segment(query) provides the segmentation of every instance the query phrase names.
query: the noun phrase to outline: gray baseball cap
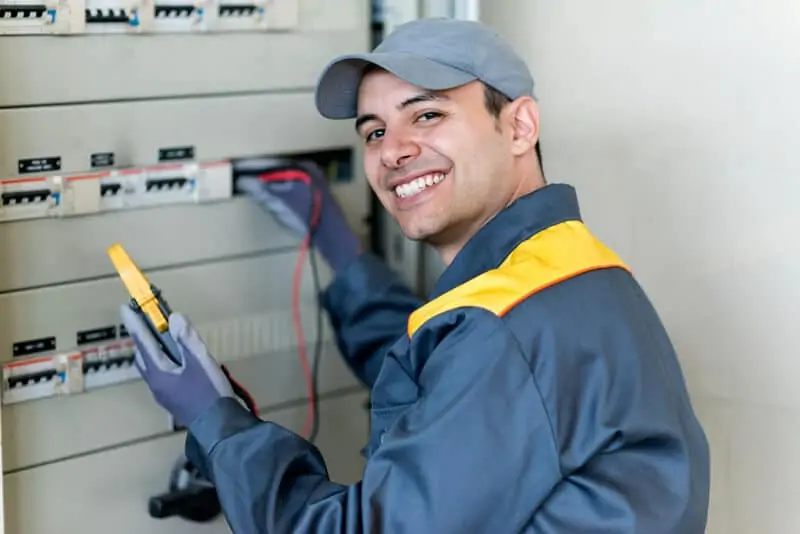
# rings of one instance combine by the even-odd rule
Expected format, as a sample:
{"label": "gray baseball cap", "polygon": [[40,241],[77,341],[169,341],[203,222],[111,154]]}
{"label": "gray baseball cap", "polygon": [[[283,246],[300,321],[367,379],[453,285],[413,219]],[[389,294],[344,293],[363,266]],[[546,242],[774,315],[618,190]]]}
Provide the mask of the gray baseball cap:
{"label": "gray baseball cap", "polygon": [[488,27],[478,22],[443,18],[427,18],[405,23],[387,36],[373,52],[340,56],[327,65],[318,81],[315,92],[316,106],[321,115],[330,119],[349,119],[357,116],[357,100],[359,88],[366,67],[374,65],[413,85],[429,91],[447,90],[478,80],[493,88],[513,100],[523,96],[534,97],[532,76],[525,63],[506,41]]}

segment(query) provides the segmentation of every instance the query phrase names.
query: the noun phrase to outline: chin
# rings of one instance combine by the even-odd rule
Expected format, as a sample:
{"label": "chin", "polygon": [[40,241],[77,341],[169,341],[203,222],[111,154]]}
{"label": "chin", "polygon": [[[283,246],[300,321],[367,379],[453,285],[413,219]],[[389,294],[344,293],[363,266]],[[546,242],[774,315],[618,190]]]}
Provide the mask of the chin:
{"label": "chin", "polygon": [[445,221],[442,213],[432,212],[424,206],[420,206],[419,209],[407,211],[396,211],[390,212],[392,216],[398,224],[402,232],[406,238],[413,241],[424,242],[435,241],[437,236],[445,231],[448,226]]}
{"label": "chin", "polygon": [[436,242],[436,236],[440,233],[440,229],[422,227],[416,224],[405,224],[399,222],[402,232],[407,239],[417,242]]}
{"label": "chin", "polygon": [[395,219],[398,223],[400,227],[401,231],[406,238],[413,241],[423,241],[428,234],[421,229],[417,226],[413,224],[406,224],[400,220]]}
{"label": "chin", "polygon": [[419,242],[423,242],[427,240],[429,236],[426,233],[413,230],[407,230],[401,227],[401,231],[406,238],[412,241]]}

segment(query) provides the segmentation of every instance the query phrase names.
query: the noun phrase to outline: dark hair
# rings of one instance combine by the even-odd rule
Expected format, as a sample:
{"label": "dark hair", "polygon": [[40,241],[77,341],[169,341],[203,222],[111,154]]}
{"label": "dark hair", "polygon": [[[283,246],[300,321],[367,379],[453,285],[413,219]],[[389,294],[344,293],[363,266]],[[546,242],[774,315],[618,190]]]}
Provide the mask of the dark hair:
{"label": "dark hair", "polygon": [[[511,102],[511,99],[502,93],[490,86],[484,84],[484,101],[486,109],[496,120],[505,106]],[[534,148],[537,156],[542,174],[544,173],[541,151],[538,139]]]}

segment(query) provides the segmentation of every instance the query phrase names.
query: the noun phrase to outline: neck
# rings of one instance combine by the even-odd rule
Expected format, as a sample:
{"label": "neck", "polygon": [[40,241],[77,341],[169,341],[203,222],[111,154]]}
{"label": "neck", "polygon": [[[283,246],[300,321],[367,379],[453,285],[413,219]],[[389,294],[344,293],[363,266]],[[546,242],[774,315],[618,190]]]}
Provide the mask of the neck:
{"label": "neck", "polygon": [[448,267],[470,239],[477,231],[470,235],[460,243],[451,243],[446,245],[434,246],[435,249],[445,267]]}
{"label": "neck", "polygon": [[520,181],[516,188],[507,198],[505,202],[501,207],[468,224],[451,229],[450,235],[441,240],[439,244],[432,244],[445,266],[449,266],[458,254],[474,235],[498,214],[519,199],[547,185],[542,176],[538,173]]}

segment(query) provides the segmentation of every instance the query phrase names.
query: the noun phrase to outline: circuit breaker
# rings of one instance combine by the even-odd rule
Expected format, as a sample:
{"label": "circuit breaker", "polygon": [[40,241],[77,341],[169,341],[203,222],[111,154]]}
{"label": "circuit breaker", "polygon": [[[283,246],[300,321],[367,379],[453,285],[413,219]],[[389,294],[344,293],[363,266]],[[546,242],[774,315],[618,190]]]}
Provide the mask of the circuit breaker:
{"label": "circuit breaker", "polygon": [[257,0],[252,2],[236,0],[93,0],[56,0],[41,3],[31,2],[21,3],[15,0],[4,0],[0,5],[0,35],[13,35],[114,34],[119,33],[128,34],[161,33],[262,31],[289,30],[299,28],[301,3],[297,0]]}

